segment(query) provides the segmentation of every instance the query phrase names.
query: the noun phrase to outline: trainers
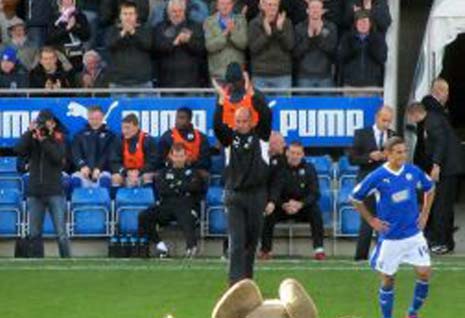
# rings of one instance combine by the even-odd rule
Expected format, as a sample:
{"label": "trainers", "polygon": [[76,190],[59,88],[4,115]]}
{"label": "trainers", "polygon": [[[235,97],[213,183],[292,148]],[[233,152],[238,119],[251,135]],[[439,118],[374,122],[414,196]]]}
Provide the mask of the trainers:
{"label": "trainers", "polygon": [[314,259],[318,261],[322,261],[326,259],[326,255],[323,248],[319,247],[321,248],[316,248],[314,252]]}
{"label": "trainers", "polygon": [[448,247],[444,245],[436,245],[431,247],[431,252],[437,255],[443,255],[448,253],[449,251]]}
{"label": "trainers", "polygon": [[197,246],[193,246],[193,247],[186,249],[185,257],[188,258],[192,259],[193,258],[196,256],[198,251]]}
{"label": "trainers", "polygon": [[156,248],[154,251],[153,257],[162,259],[170,257],[169,256],[168,252],[167,250],[163,250]]}
{"label": "trainers", "polygon": [[269,251],[260,251],[258,257],[259,260],[264,261],[271,260],[272,258],[272,253]]}

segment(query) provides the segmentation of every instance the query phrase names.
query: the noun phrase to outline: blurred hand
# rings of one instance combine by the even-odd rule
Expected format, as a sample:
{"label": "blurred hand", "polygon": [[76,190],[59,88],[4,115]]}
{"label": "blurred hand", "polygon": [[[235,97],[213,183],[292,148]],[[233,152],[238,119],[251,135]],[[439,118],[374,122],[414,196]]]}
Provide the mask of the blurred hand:
{"label": "blurred hand", "polygon": [[284,26],[284,23],[286,19],[286,13],[285,11],[279,14],[278,15],[276,25],[278,30],[282,31]]}
{"label": "blurred hand", "polygon": [[372,0],[364,0],[363,2],[363,6],[365,10],[371,10],[372,8]]}
{"label": "blurred hand", "polygon": [[385,160],[385,156],[383,152],[379,151],[374,151],[369,154],[370,159],[371,159],[376,162],[379,161]]}
{"label": "blurred hand", "polygon": [[426,227],[428,219],[428,214],[427,214],[423,212],[419,215],[417,222],[418,226],[420,230],[424,230],[425,226]]}
{"label": "blurred hand", "polygon": [[66,29],[68,30],[68,31],[72,29],[76,24],[76,19],[74,15],[69,19]]}
{"label": "blurred hand", "polygon": [[439,165],[435,164],[434,164],[430,174],[431,179],[436,182],[438,182],[440,178],[440,174],[441,170]]}
{"label": "blurred hand", "polygon": [[272,202],[268,202],[265,208],[265,215],[269,215],[273,213],[275,209],[275,204]]}
{"label": "blurred hand", "polygon": [[85,166],[80,169],[80,171],[81,173],[84,178],[89,179],[90,177],[91,170],[90,169],[88,166]]}
{"label": "blurred hand", "polygon": [[369,224],[373,229],[380,233],[381,233],[385,232],[389,230],[389,223],[382,221],[378,218],[377,217],[373,217],[370,221]]}
{"label": "blurred hand", "polygon": [[244,5],[241,11],[241,14],[244,16],[246,16],[248,10],[248,6],[246,5]]}
{"label": "blurred hand", "polygon": [[129,187],[130,186],[137,186],[139,182],[139,170],[135,169],[131,169],[133,170],[128,170],[127,175],[127,179]]}
{"label": "blurred hand", "polygon": [[266,19],[267,18],[263,19],[263,26],[265,31],[267,35],[271,35],[272,33],[272,29],[270,24],[268,20]]}
{"label": "blurred hand", "polygon": [[100,169],[96,168],[95,168],[92,173],[92,178],[95,182],[96,181],[99,179],[101,173]]}

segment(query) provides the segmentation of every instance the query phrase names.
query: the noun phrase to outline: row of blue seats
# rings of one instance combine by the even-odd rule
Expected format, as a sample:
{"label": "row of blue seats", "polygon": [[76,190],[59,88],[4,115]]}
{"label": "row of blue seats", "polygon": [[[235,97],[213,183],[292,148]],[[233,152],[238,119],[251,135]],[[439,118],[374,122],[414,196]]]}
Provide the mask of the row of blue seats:
{"label": "row of blue seats", "polygon": [[[78,188],[73,191],[67,210],[67,229],[70,236],[75,237],[103,237],[110,236],[115,233],[122,234],[137,234],[138,215],[140,211],[155,203],[155,199],[152,189],[142,188],[123,188],[118,190],[114,204],[112,204],[107,188]],[[29,215],[26,202],[23,201],[22,194],[16,189],[0,189],[0,237],[15,237],[27,235],[29,231]],[[44,221],[44,235],[55,235],[55,230],[48,212]]]}

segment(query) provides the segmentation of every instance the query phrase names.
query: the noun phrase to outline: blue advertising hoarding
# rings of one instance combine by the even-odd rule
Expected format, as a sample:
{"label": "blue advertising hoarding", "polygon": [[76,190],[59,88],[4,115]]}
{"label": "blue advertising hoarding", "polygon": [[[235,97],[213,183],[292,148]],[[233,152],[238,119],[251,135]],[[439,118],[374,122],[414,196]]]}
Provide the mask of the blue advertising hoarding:
{"label": "blue advertising hoarding", "polygon": [[[215,140],[213,130],[213,115],[215,107],[215,99],[211,97],[196,97],[176,98],[123,98],[119,99],[111,98],[0,98],[0,147],[12,147],[40,110],[46,108],[52,109],[57,117],[62,121],[72,135],[84,127],[87,117],[87,106],[98,105],[103,108],[106,122],[113,131],[120,132],[121,118],[130,113],[135,113],[140,119],[141,128],[153,136],[158,137],[165,131],[174,126],[175,112],[178,107],[190,107],[194,112],[193,124],[208,136],[212,144]],[[287,141],[294,140],[300,140],[305,146],[316,147],[342,147],[351,145],[353,136],[355,130],[373,124],[375,112],[382,103],[382,98],[376,97],[269,97],[267,101],[273,112],[273,129],[281,132]]]}

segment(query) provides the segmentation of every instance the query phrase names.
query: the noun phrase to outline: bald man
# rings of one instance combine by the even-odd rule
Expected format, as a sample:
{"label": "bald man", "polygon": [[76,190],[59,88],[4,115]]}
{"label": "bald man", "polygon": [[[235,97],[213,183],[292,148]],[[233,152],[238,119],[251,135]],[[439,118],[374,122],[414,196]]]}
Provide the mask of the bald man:
{"label": "bald man", "polygon": [[223,106],[217,105],[214,117],[214,129],[216,137],[225,148],[225,198],[224,202],[228,213],[228,225],[230,248],[229,280],[230,286],[243,279],[253,277],[253,270],[256,251],[261,232],[263,220],[263,215],[268,197],[267,193],[269,172],[269,141],[271,130],[272,116],[271,111],[266,104],[253,104],[254,109],[259,115],[260,120],[257,125],[253,127],[251,109],[242,107],[236,110],[234,117],[234,124],[232,128],[223,123]]}
{"label": "bald man", "polygon": [[[362,180],[371,172],[387,161],[384,152],[384,142],[394,135],[394,131],[390,129],[394,116],[394,112],[392,108],[388,106],[383,106],[376,112],[375,125],[356,130],[354,137],[354,142],[349,155],[349,159],[352,164],[360,167],[357,177],[358,182]],[[371,226],[367,223],[362,218],[355,255],[355,261],[367,260],[373,233]],[[372,214],[376,215],[374,198],[372,196],[367,199],[366,204]]]}

